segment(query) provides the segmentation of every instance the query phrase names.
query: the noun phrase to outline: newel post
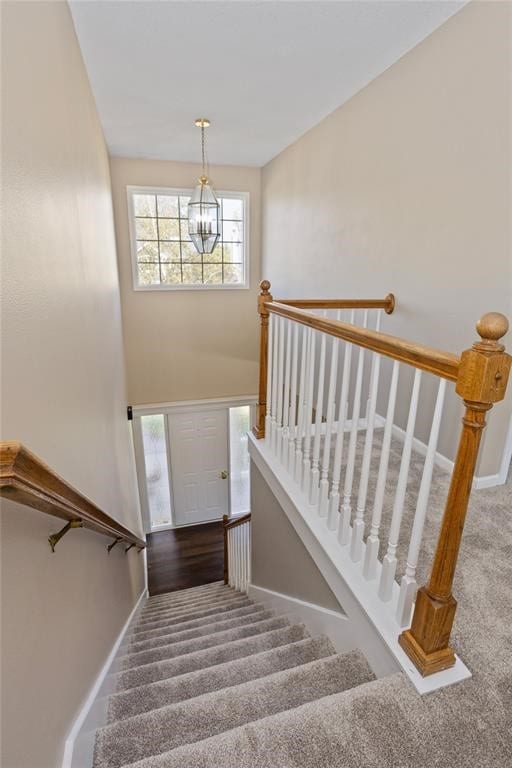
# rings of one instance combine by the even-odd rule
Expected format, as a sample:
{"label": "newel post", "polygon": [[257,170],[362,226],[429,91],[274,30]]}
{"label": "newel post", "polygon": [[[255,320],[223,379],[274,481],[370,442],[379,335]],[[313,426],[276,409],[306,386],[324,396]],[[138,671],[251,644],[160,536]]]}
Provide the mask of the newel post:
{"label": "newel post", "polygon": [[270,293],[271,283],[267,280],[263,280],[260,284],[261,292],[258,298],[258,312],[260,316],[261,327],[260,344],[259,392],[256,421],[253,431],[257,439],[261,439],[265,437],[265,425],[267,393],[267,377],[269,314],[266,304],[274,299]]}
{"label": "newel post", "polygon": [[483,316],[476,327],[481,339],[461,355],[456,391],[464,401],[465,411],[462,421],[462,430],[430,577],[428,584],[418,590],[411,628],[400,635],[398,642],[424,677],[455,665],[455,655],[449,644],[457,603],[452,594],[452,587],[460,545],[482,433],[486,423],[486,412],[504,398],[512,359],[500,342],[508,329],[508,322],[505,316],[498,313],[491,313]]}

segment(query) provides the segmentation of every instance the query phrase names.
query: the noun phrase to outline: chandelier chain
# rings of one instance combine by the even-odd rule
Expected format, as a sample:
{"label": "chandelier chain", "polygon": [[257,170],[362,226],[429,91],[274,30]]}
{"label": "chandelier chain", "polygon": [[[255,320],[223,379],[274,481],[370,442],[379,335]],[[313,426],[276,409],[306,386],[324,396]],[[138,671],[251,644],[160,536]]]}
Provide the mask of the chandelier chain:
{"label": "chandelier chain", "polygon": [[203,176],[207,175],[206,174],[205,149],[205,128],[203,124],[201,127],[201,131],[202,153],[202,162]]}

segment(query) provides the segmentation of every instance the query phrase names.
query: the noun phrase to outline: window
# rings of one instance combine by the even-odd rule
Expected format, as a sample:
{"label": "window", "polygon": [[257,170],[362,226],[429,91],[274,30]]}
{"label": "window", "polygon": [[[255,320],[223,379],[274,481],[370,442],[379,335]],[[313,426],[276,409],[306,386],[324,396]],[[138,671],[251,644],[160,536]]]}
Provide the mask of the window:
{"label": "window", "polygon": [[248,288],[248,193],[216,193],[220,204],[221,236],[212,254],[198,254],[188,235],[188,206],[191,190],[184,190],[161,188],[142,188],[128,187],[128,198],[134,290],[205,289]]}

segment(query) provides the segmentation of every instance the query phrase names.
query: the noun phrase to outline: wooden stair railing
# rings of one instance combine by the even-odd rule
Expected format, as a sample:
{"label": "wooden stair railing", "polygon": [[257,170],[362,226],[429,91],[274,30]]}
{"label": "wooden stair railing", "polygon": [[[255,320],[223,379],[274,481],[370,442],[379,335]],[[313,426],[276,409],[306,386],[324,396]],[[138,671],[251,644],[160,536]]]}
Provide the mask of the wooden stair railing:
{"label": "wooden stair railing", "polygon": [[[237,518],[231,518],[227,515],[223,515],[223,534],[224,556],[224,584],[230,584],[237,588],[241,588],[245,591],[250,570],[250,537],[245,541],[235,542],[232,551],[232,556],[230,559],[230,532],[251,522],[251,512]],[[234,571],[233,564],[240,571],[234,575],[230,572],[230,563]],[[236,559],[238,561],[234,564],[231,561]]]}
{"label": "wooden stair railing", "polygon": [[[396,496],[387,554],[382,563],[378,595],[385,605],[391,600],[397,560],[396,553],[418,403],[418,396],[422,370],[440,378],[436,405],[408,553],[406,574],[402,579],[396,615],[400,626],[408,627],[410,612],[416,595],[411,626],[398,636],[399,643],[421,674],[425,676],[452,667],[457,661],[449,643],[456,607],[452,589],[458,555],[486,413],[496,403],[504,399],[512,360],[500,342],[508,329],[508,319],[500,313],[485,314],[476,326],[480,339],[459,356],[366,328],[347,323],[314,314],[311,309],[380,309],[390,314],[396,305],[392,293],[382,300],[350,300],[292,299],[273,301],[269,281],[262,281],[258,303],[261,325],[260,364],[260,384],[255,436],[261,440],[269,429],[268,447],[301,487],[312,507],[325,516],[328,529],[338,528],[338,541],[348,552],[353,562],[361,561],[363,577],[369,581],[376,580],[380,522],[400,363],[405,363],[415,369],[401,469],[396,494],[401,497],[395,519]],[[358,378],[362,372],[362,352],[369,349],[373,354],[370,406],[364,453],[356,515],[351,523],[352,476],[347,482],[342,500],[338,478],[343,440],[337,440],[335,464],[329,493],[329,459],[330,431],[334,425],[333,401],[339,375],[337,368],[338,353],[333,340],[327,409],[326,445],[321,466],[319,460],[321,415],[313,416],[313,386],[317,391],[317,409],[325,401],[324,384],[327,364],[325,341],[328,336],[346,343],[345,349],[359,348]],[[415,575],[441,421],[445,387],[444,380],[452,382],[465,407],[459,444],[428,585],[417,589]],[[380,498],[376,498],[368,547],[363,552],[364,518],[378,386],[379,359],[383,355],[394,362],[385,427],[387,446],[383,447],[379,469]],[[359,421],[359,401],[353,411],[348,461],[353,465]],[[339,407],[338,433],[343,434],[347,391],[344,380]],[[295,408],[299,356],[310,373],[304,378],[304,365],[300,365],[301,408]],[[276,325],[272,349],[269,353],[269,319],[272,314],[281,325]],[[315,357],[314,332],[321,338],[320,358]],[[300,348],[297,327],[305,327]],[[315,438],[313,455],[309,444],[313,434]],[[350,353],[344,356],[350,373]],[[313,369],[319,365],[317,384]],[[301,451],[302,439],[308,451]]]}
{"label": "wooden stair railing", "polygon": [[[334,300],[324,299],[281,299],[274,301],[270,292],[271,284],[267,279],[260,282],[261,293],[258,298],[258,310],[261,328],[260,336],[259,396],[257,405],[256,422],[253,431],[257,439],[262,439],[265,435],[265,421],[267,406],[268,348],[268,338],[269,316],[270,312],[292,319],[314,328],[332,333],[332,323],[337,321],[326,321],[327,328],[322,326],[322,318],[310,314],[306,312],[298,313],[296,309],[383,309],[387,314],[391,314],[395,307],[395,296],[390,293],[383,299],[338,299]],[[349,330],[350,326],[341,323]],[[287,309],[293,307],[292,311]]]}
{"label": "wooden stair railing", "polygon": [[67,521],[63,529],[49,537],[49,542],[53,552],[57,542],[70,528],[84,527],[115,539],[107,549],[111,551],[112,547],[121,542],[128,544],[126,550],[136,547],[140,551],[146,547],[145,541],[111,517],[64,480],[34,454],[17,441],[1,441],[0,446],[0,495],[13,501]]}

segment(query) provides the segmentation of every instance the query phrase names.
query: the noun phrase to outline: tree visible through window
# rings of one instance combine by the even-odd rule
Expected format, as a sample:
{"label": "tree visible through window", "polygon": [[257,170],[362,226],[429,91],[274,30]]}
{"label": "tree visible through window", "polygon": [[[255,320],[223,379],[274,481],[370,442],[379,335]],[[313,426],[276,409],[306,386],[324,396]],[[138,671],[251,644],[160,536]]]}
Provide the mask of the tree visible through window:
{"label": "tree visible through window", "polygon": [[221,236],[212,254],[199,254],[188,236],[188,206],[190,191],[184,190],[129,188],[128,194],[131,231],[134,287],[145,289],[158,288],[247,287],[246,242],[246,214],[247,194],[220,193]]}

